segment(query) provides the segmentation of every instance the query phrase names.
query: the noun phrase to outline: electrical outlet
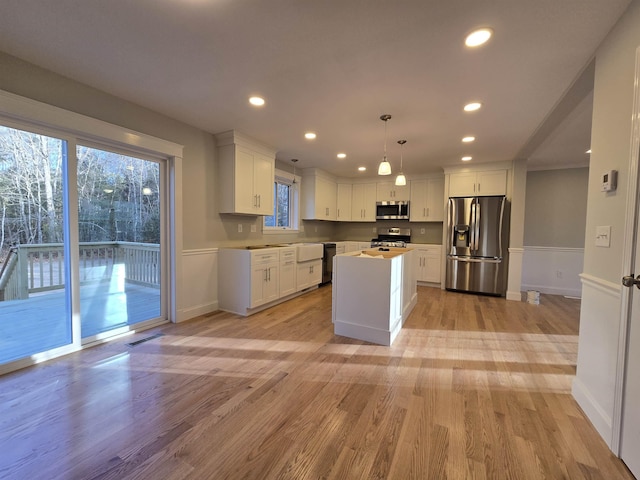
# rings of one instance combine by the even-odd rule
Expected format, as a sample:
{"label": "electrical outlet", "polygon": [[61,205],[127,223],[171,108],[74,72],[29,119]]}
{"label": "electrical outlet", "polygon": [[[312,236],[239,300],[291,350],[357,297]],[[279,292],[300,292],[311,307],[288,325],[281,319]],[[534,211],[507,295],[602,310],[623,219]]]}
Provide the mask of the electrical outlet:
{"label": "electrical outlet", "polygon": [[558,279],[562,279],[563,277],[563,272],[559,270],[556,271],[556,276]]}
{"label": "electrical outlet", "polygon": [[257,229],[256,230],[256,226],[257,225],[253,224],[251,226],[251,231],[252,233],[256,233]]}
{"label": "electrical outlet", "polygon": [[318,232],[318,228],[316,225],[314,228],[314,232],[317,233]]}
{"label": "electrical outlet", "polygon": [[243,231],[243,229],[242,224],[238,224],[238,233],[242,233]]}
{"label": "electrical outlet", "polygon": [[426,231],[425,228],[421,228],[420,231],[421,234],[425,234]]}
{"label": "electrical outlet", "polygon": [[373,227],[372,230],[374,234],[377,233],[376,227]]}

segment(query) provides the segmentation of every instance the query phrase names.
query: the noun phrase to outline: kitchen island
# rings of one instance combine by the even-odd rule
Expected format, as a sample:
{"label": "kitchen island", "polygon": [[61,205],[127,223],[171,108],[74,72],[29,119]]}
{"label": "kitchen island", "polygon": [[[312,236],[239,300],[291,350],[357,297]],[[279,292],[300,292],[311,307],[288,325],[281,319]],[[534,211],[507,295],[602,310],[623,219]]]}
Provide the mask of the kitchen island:
{"label": "kitchen island", "polygon": [[332,288],[332,318],[335,334],[388,346],[392,344],[415,305],[417,301],[416,275],[412,250],[404,248],[390,248],[383,251],[372,249],[341,254],[334,257]]}

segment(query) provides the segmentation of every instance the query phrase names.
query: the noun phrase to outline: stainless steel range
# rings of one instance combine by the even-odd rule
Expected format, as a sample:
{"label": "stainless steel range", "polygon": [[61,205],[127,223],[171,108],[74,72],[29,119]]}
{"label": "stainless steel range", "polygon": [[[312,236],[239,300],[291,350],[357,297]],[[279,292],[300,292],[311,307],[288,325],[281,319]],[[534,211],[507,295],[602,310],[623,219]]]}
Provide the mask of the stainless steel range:
{"label": "stainless steel range", "polygon": [[393,227],[389,228],[378,228],[378,237],[371,240],[371,247],[390,247],[403,248],[407,246],[405,245],[411,241],[411,229],[407,228],[402,228]]}

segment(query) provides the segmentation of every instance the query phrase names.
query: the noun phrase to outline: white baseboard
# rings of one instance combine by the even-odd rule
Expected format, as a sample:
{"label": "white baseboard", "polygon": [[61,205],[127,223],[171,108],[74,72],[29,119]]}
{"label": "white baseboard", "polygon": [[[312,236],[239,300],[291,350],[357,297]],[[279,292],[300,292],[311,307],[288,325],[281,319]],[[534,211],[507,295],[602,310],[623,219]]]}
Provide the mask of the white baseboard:
{"label": "white baseboard", "polygon": [[581,297],[582,288],[573,288],[550,286],[545,285],[525,284],[523,282],[522,287],[523,291],[531,290],[535,290],[545,294],[562,295],[576,297]]}
{"label": "white baseboard", "polygon": [[184,321],[219,310],[218,301],[210,303],[196,306],[191,306],[187,308],[179,310],[179,317],[178,322]]}
{"label": "white baseboard", "polygon": [[612,429],[612,424],[611,419],[598,404],[584,385],[578,378],[574,378],[572,388],[572,394],[575,400],[585,413],[593,425],[611,449]]}

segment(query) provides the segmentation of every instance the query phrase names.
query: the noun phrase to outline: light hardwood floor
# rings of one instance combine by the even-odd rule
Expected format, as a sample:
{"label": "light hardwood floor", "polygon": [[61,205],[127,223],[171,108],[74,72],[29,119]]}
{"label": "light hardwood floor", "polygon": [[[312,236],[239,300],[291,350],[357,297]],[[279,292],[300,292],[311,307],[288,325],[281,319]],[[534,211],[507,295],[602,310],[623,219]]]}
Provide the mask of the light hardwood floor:
{"label": "light hardwood floor", "polygon": [[[420,286],[418,304],[392,348],[379,346],[332,335],[330,287],[325,287],[247,318],[219,312],[177,325],[167,325],[18,372],[0,377],[0,479],[365,479],[632,479],[622,462],[612,455],[570,395],[577,357],[579,301],[543,294],[540,306],[488,297],[452,293]],[[165,335],[134,346],[125,344],[157,333]]]}

